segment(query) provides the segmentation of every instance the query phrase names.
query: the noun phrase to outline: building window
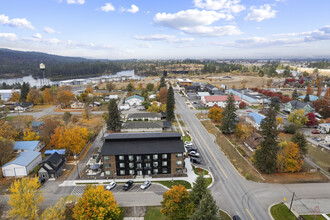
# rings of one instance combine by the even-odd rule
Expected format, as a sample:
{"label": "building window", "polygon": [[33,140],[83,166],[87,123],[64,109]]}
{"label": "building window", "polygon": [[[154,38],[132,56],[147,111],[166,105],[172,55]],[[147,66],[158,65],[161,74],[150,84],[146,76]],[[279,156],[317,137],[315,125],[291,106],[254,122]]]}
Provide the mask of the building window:
{"label": "building window", "polygon": [[176,173],[182,173],[182,169],[181,168],[177,168],[179,169],[176,169]]}
{"label": "building window", "polygon": [[141,163],[137,163],[137,168],[139,169],[143,168],[142,167]]}
{"label": "building window", "polygon": [[110,160],[110,156],[104,156],[104,161],[109,161]]}
{"label": "building window", "polygon": [[136,156],[136,161],[141,161],[141,156]]}
{"label": "building window", "polygon": [[107,176],[111,175],[111,171],[105,171],[105,175],[109,175]]}
{"label": "building window", "polygon": [[129,156],[129,160],[132,161],[134,160],[134,156],[130,155]]}
{"label": "building window", "polygon": [[158,169],[153,169],[153,173],[156,174],[158,174]]}
{"label": "building window", "polygon": [[134,163],[129,163],[129,168],[134,168]]}
{"label": "building window", "polygon": [[106,168],[110,168],[112,166],[109,164],[104,164],[105,169]]}
{"label": "building window", "polygon": [[167,161],[163,161],[162,164],[162,166],[167,166]]}
{"label": "building window", "polygon": [[178,161],[177,160],[176,165],[182,165],[182,161]]}
{"label": "building window", "polygon": [[162,159],[167,159],[167,154],[162,154]]}
{"label": "building window", "polygon": [[178,154],[176,154],[177,159],[178,158],[181,158],[182,156],[182,154],[180,153]]}
{"label": "building window", "polygon": [[146,163],[146,168],[150,168],[150,163]]}
{"label": "building window", "polygon": [[156,154],[154,154],[153,157],[154,160],[157,160],[158,159],[158,155]]}
{"label": "building window", "polygon": [[141,175],[139,176],[143,175],[142,171],[140,170],[141,171],[137,171],[137,175]]}
{"label": "building window", "polygon": [[167,169],[162,169],[162,173],[165,174],[167,174]]}
{"label": "building window", "polygon": [[153,162],[153,167],[158,167],[158,162]]}
{"label": "building window", "polygon": [[134,175],[135,174],[134,170],[129,170],[130,175]]}
{"label": "building window", "polygon": [[145,158],[145,159],[150,160],[151,158],[151,156],[150,155],[146,155]]}
{"label": "building window", "polygon": [[125,175],[125,170],[120,170],[120,175]]}
{"label": "building window", "polygon": [[120,168],[124,168],[125,167],[125,163],[120,163],[119,166],[120,164]]}
{"label": "building window", "polygon": [[151,175],[151,170],[147,170],[147,175]]}
{"label": "building window", "polygon": [[119,156],[119,160],[124,160],[124,156]]}

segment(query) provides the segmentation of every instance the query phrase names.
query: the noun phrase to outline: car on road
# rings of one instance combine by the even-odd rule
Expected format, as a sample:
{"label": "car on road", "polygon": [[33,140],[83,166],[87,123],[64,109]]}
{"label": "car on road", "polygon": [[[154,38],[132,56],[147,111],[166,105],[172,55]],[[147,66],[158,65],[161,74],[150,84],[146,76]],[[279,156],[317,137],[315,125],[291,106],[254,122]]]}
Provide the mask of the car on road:
{"label": "car on road", "polygon": [[235,215],[235,217],[234,215],[232,219],[235,220],[241,220],[241,218],[237,215]]}
{"label": "car on road", "polygon": [[191,151],[187,154],[191,157],[200,157],[200,154],[198,152],[194,151]]}
{"label": "car on road", "polygon": [[116,182],[113,181],[111,182],[106,186],[106,190],[111,190],[116,187],[117,183],[116,185]]}
{"label": "car on road", "polygon": [[124,184],[123,189],[124,191],[128,191],[133,185],[133,180],[130,180],[128,181]]}
{"label": "car on road", "polygon": [[150,181],[146,181],[139,187],[142,189],[147,189],[150,185],[151,187],[151,182]]}
{"label": "car on road", "polygon": [[320,131],[316,130],[315,130],[310,133],[314,134],[320,134]]}
{"label": "car on road", "polygon": [[191,157],[190,160],[190,162],[198,164],[201,164],[201,160],[197,158]]}

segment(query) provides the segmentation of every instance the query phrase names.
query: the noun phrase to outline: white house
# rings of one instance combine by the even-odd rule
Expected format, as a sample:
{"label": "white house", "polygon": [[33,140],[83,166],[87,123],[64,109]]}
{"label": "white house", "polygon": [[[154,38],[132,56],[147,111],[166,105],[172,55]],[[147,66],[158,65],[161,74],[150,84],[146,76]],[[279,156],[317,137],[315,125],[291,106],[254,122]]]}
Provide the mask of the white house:
{"label": "white house", "polygon": [[20,103],[16,104],[14,110],[19,112],[26,111],[31,108],[33,107],[33,103],[29,103],[28,102],[24,103]]}
{"label": "white house", "polygon": [[27,151],[35,151],[39,152],[44,146],[44,144],[42,142],[38,141],[16,141],[15,144],[14,148],[13,148],[15,152],[19,153]]}
{"label": "white house", "polygon": [[122,105],[118,108],[121,110],[129,110],[130,108],[131,107],[127,104],[123,104],[125,105]]}
{"label": "white house", "polygon": [[72,109],[81,109],[85,108],[85,103],[84,103],[77,101],[75,102],[74,102],[70,105]]}
{"label": "white house", "polygon": [[105,97],[105,101],[108,102],[112,99],[118,100],[119,98],[119,96],[117,95],[110,95]]}
{"label": "white house", "polygon": [[135,95],[131,96],[127,98],[126,97],[125,104],[129,104],[131,106],[135,105],[138,106],[142,105],[142,102],[146,101],[145,100],[144,98],[138,95]]}
{"label": "white house", "polygon": [[[201,98],[201,102],[207,107],[212,107],[216,105],[219,107],[224,108],[226,105],[227,97],[229,96],[225,95],[220,95],[218,96],[202,96]],[[236,95],[234,96],[235,104],[238,106],[241,101],[241,99],[237,96]]]}
{"label": "white house", "polygon": [[32,151],[25,151],[17,156],[16,159],[2,166],[2,172],[4,177],[20,177],[27,176],[38,164],[42,162],[42,157],[40,152]]}
{"label": "white house", "polygon": [[1,100],[5,101],[5,102],[9,100],[12,96],[12,95],[14,92],[18,92],[20,95],[21,91],[20,89],[1,89],[0,92]]}

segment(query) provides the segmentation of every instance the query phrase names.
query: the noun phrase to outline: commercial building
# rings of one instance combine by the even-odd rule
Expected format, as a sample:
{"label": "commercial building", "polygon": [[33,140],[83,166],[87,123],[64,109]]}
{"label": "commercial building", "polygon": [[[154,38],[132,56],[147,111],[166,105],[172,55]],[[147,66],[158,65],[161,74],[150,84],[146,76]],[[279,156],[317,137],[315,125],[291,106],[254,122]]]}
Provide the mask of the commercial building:
{"label": "commercial building", "polygon": [[[205,107],[212,107],[216,105],[219,107],[224,108],[226,105],[226,103],[228,96],[226,95],[222,96],[203,96],[201,97],[201,101]],[[241,100],[238,96],[234,96],[235,104],[236,105],[238,106]]]}
{"label": "commercial building", "polygon": [[228,93],[239,96],[241,99],[249,105],[251,106],[255,106],[263,104],[267,104],[270,103],[269,99],[270,98],[263,95],[258,93],[259,92],[254,92],[249,90],[237,89],[232,89],[228,90]]}
{"label": "commercial building", "polygon": [[104,175],[106,177],[113,178],[117,177],[130,178],[133,176],[151,175],[172,176],[180,176],[183,174],[184,164],[184,155],[185,149],[179,133],[175,132],[167,132],[163,133],[112,133],[105,137],[105,141],[101,150],[101,155],[103,163]]}
{"label": "commercial building", "polygon": [[145,101],[145,100],[142,96],[136,95],[132,95],[134,96],[131,96],[125,99],[125,104],[127,104],[131,106],[139,106],[143,104],[141,103]]}
{"label": "commercial building", "polygon": [[155,132],[170,131],[172,126],[171,127],[171,122],[165,121],[155,122],[144,121],[140,122],[128,122],[123,124],[122,127],[121,132],[135,133],[146,132]]}
{"label": "commercial building", "polygon": [[142,112],[140,113],[134,113],[128,114],[126,120],[129,121],[160,121],[161,119],[161,114],[159,113],[152,113],[146,112]]}

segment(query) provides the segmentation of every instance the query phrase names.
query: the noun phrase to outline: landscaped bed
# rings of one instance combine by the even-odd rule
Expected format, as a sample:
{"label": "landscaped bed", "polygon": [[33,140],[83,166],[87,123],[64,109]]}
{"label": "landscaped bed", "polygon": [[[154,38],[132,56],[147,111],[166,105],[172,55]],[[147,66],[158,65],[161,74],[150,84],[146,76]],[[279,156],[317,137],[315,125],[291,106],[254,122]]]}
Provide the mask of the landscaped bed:
{"label": "landscaped bed", "polygon": [[275,205],[271,207],[271,213],[274,220],[295,220],[297,219],[293,213],[289,210],[285,204],[281,203],[276,205]]}
{"label": "landscaped bed", "polygon": [[145,220],[166,220],[167,218],[160,212],[161,208],[160,206],[150,206],[149,208],[148,206],[144,217]]}
{"label": "landscaped bed", "polygon": [[167,187],[168,188],[172,188],[172,186],[177,185],[182,185],[187,189],[191,189],[192,187],[190,183],[186,181],[182,180],[176,180],[172,181],[153,181],[153,182],[161,184]]}

